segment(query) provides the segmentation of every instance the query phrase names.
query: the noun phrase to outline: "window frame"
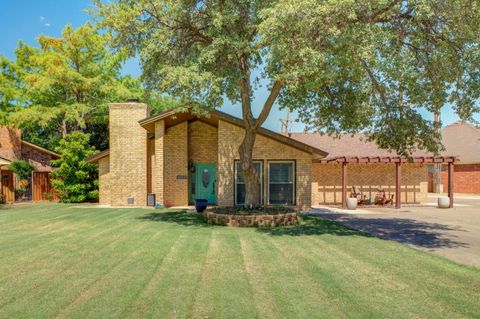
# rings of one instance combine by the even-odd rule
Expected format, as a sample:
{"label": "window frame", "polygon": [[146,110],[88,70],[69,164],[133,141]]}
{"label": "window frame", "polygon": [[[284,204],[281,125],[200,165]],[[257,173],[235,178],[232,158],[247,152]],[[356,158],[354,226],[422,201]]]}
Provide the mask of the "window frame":
{"label": "window frame", "polygon": [[296,169],[296,160],[268,160],[267,163],[267,205],[277,206],[282,205],[286,205],[284,204],[271,204],[270,201],[270,164],[272,163],[276,164],[277,163],[285,163],[292,164],[293,174],[293,183],[292,181],[293,186],[292,193],[293,203],[291,204],[287,204],[287,206],[296,206],[296,184],[297,180]]}
{"label": "window frame", "polygon": [[[264,202],[264,160],[255,160],[254,158],[253,162],[254,164],[256,163],[260,163],[260,174],[261,172],[260,181],[260,203],[263,204]],[[240,160],[234,160],[234,206],[244,205],[242,204],[237,203],[237,170],[237,164],[240,163]]]}

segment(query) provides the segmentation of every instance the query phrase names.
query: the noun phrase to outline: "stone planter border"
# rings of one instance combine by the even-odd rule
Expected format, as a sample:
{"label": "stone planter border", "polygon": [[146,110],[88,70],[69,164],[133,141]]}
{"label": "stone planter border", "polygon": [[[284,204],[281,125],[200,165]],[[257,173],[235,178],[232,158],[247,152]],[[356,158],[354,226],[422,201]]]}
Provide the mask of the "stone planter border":
{"label": "stone planter border", "polygon": [[260,214],[257,215],[253,214],[246,215],[236,214],[219,214],[212,212],[207,211],[202,214],[206,219],[208,223],[218,225],[230,226],[235,227],[271,227],[292,225],[296,225],[298,222],[298,215],[296,212],[281,214],[270,215]]}

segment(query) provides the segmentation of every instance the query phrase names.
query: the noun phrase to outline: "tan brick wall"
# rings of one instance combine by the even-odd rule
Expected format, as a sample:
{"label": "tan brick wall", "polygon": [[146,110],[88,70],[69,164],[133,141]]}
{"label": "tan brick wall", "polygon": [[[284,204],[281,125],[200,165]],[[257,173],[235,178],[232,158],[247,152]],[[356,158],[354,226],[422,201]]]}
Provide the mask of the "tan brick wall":
{"label": "tan brick wall", "polygon": [[[302,209],[306,209],[310,208],[311,198],[311,177],[312,155],[287,145],[263,136],[257,135],[253,153],[254,160],[264,160],[263,170],[264,182],[264,198],[266,203],[268,190],[267,181],[268,160],[296,160],[296,205]],[[217,197],[219,206],[232,206],[234,203],[234,160],[239,159],[238,148],[243,138],[244,130],[239,127],[223,121],[219,121],[218,132],[218,161],[217,170],[218,192]]]}
{"label": "tan brick wall", "polygon": [[150,114],[146,104],[138,103],[116,103],[109,106],[110,143],[111,205],[127,205],[127,198],[134,197],[134,205],[146,205],[147,181],[147,131],[139,125],[138,121],[145,118]]}
{"label": "tan brick wall", "polygon": [[164,195],[164,206],[183,206],[188,205],[188,122],[185,121],[167,129],[165,134],[164,155],[164,176],[165,180]]}
{"label": "tan brick wall", "polygon": [[156,202],[164,205],[164,152],[165,130],[165,124],[163,120],[155,122],[155,135],[154,142],[155,154],[153,162],[152,181],[152,192],[156,194]]}
{"label": "tan brick wall", "polygon": [[99,175],[99,203],[103,205],[110,204],[111,200],[110,175],[110,160],[109,156],[105,156],[107,157],[102,158],[98,161]]}
{"label": "tan brick wall", "polygon": [[208,124],[199,120],[189,123],[188,128],[188,157],[190,162],[205,163],[217,163],[218,155],[217,157],[218,149],[218,129],[214,126]]}
{"label": "tan brick wall", "polygon": [[[384,188],[387,194],[395,194],[395,164],[348,164],[347,169],[347,197],[350,193],[351,187],[355,186],[368,196],[374,197],[377,189]],[[324,164],[314,163],[312,169],[312,205],[323,204],[340,204],[342,199],[341,186],[341,164]],[[402,164],[401,189],[402,193],[401,200],[402,203],[418,203],[425,202],[427,198],[427,186],[428,182],[427,171],[427,166],[419,164]]]}

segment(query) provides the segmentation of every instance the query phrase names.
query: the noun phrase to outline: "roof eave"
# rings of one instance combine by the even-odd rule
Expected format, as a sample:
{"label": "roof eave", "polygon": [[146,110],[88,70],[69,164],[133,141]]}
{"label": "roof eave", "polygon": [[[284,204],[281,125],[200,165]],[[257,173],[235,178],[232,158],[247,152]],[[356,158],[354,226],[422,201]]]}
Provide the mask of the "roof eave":
{"label": "roof eave", "polygon": [[26,145],[32,148],[58,158],[60,157],[60,154],[57,153],[49,150],[47,149],[32,143],[22,140],[21,143]]}
{"label": "roof eave", "polygon": [[89,163],[95,163],[99,161],[101,159],[107,156],[109,156],[109,149],[108,149],[96,154],[91,156],[85,159],[86,162]]}

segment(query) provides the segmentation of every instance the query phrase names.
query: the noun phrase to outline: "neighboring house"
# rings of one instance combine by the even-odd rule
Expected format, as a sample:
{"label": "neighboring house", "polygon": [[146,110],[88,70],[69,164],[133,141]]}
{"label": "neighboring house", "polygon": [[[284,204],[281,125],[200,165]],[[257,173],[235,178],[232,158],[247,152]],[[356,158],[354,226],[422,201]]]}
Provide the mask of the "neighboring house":
{"label": "neighboring house", "polygon": [[[147,205],[147,194],[153,194],[157,198],[148,204],[158,203],[167,206],[184,206],[193,204],[195,198],[206,198],[211,205],[230,206],[243,204],[245,192],[239,161],[238,148],[244,135],[243,120],[215,110],[206,116],[198,116],[189,112],[168,111],[150,118],[147,105],[140,103],[116,103],[109,106],[110,140],[110,149],[89,158],[88,161],[98,163],[99,167],[100,203],[110,205]],[[342,202],[342,164],[325,164],[324,160],[341,156],[362,156],[373,158],[370,164],[349,164],[347,183],[349,193],[351,186],[357,186],[364,194],[374,196],[378,188],[384,188],[388,194],[395,194],[396,159],[390,158],[391,163],[375,163],[375,157],[392,156],[389,152],[381,150],[373,143],[365,143],[359,135],[338,139],[311,133],[293,133],[287,136],[261,128],[258,132],[253,153],[255,165],[260,173],[260,189],[263,204],[283,204],[305,209],[318,204],[338,204]],[[402,203],[416,203],[425,201],[427,194],[427,160],[419,152],[417,159],[423,163],[402,163],[400,198]]]}
{"label": "neighboring house", "polygon": [[29,194],[26,194],[33,200],[42,200],[49,195],[56,197],[50,185],[49,172],[51,172],[50,160],[59,158],[59,155],[46,149],[28,142],[21,140],[21,135],[20,130],[4,126],[0,126],[0,176],[1,194],[5,202],[11,203],[15,201],[15,192],[17,181],[13,172],[8,169],[8,165],[14,161],[23,160],[30,162],[35,170],[32,177],[32,181]]}
{"label": "neighboring house", "polygon": [[[395,157],[399,155],[379,148],[375,142],[368,142],[366,136],[362,134],[348,135],[342,135],[338,138],[318,133],[289,133],[289,137],[314,147],[320,148],[329,153],[327,158],[320,162],[312,164],[312,204],[340,204],[342,200],[342,164],[334,162],[326,163],[329,159],[345,157],[365,159],[364,163],[348,164],[347,187],[349,194],[352,186],[356,186],[365,196],[374,197],[379,188],[384,189],[388,195],[395,194],[395,163],[376,163],[375,159],[382,158]],[[427,165],[423,163],[403,163],[402,167],[401,180],[401,203],[418,203],[425,202],[427,198],[427,188],[428,184]],[[418,151],[411,155],[418,158],[431,156],[426,153]]]}
{"label": "neighboring house", "polygon": [[[480,194],[480,129],[470,124],[459,121],[444,127],[441,132],[442,142],[445,148],[444,153],[454,154],[459,157],[459,162],[455,164],[454,171],[454,192],[461,193]],[[442,165],[442,180],[443,190],[447,190],[447,177],[446,168]]]}

